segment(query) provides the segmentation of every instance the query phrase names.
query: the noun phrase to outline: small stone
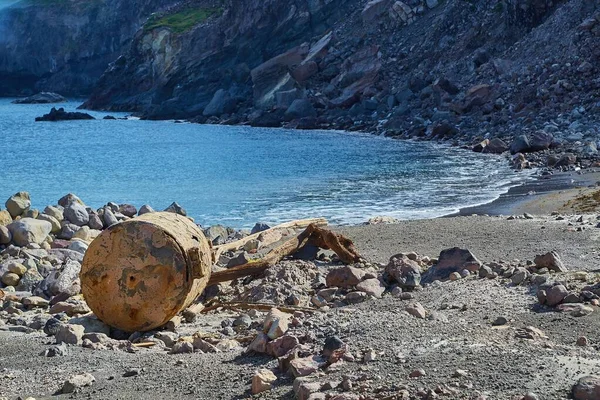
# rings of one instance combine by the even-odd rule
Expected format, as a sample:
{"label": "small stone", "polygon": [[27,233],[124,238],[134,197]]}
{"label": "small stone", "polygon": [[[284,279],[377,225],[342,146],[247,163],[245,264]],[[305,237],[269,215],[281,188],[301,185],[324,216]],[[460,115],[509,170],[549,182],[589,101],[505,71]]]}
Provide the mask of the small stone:
{"label": "small stone", "polygon": [[351,292],[347,294],[344,298],[345,301],[349,304],[356,304],[360,303],[364,301],[368,298],[368,295],[363,292],[358,291],[354,292]]}
{"label": "small stone", "polygon": [[66,394],[73,393],[77,390],[83,387],[90,386],[95,380],[94,376],[88,373],[83,373],[85,374],[76,375],[72,377],[65,381],[61,390],[61,394]]}
{"label": "small stone", "polygon": [[27,270],[27,269],[23,264],[15,262],[12,262],[8,264],[8,271],[17,275],[20,277],[24,275]]}
{"label": "small stone", "polygon": [[29,209],[31,205],[30,196],[28,192],[18,192],[12,196],[6,201],[5,206],[7,210],[10,214],[13,219],[22,214],[28,209]]}
{"label": "small stone", "polygon": [[179,337],[180,336],[176,333],[168,331],[163,331],[155,333],[154,337],[159,340],[160,340],[164,343],[166,347],[170,348],[174,346],[174,345],[177,341]]}
{"label": "small stone", "polygon": [[589,345],[588,337],[582,336],[577,339],[576,344],[578,346],[584,347]]}
{"label": "small stone", "polygon": [[426,375],[425,371],[422,369],[415,369],[417,370],[413,370],[409,375],[410,378],[416,378],[421,377]]}
{"label": "small stone", "polygon": [[420,303],[416,302],[407,306],[405,309],[408,313],[417,318],[424,319],[426,318],[426,310]]}
{"label": "small stone", "polygon": [[454,281],[462,279],[461,278],[461,274],[458,272],[452,272],[449,277],[450,281]]}
{"label": "small stone", "polygon": [[68,350],[65,344],[64,343],[59,345],[54,345],[45,350],[40,353],[41,356],[50,357],[60,356],[64,356],[68,355]]}
{"label": "small stone", "polygon": [[194,347],[192,343],[185,341],[182,341],[175,343],[171,349],[170,354],[178,354],[193,353],[194,351]]}
{"label": "small stone", "polygon": [[540,400],[540,398],[535,394],[531,392],[530,392],[521,398],[521,400]]}
{"label": "small stone", "polygon": [[263,326],[263,332],[267,334],[270,339],[275,339],[284,335],[288,330],[292,315],[283,312],[273,307],[266,317]]}
{"label": "small stone", "polygon": [[569,294],[565,286],[560,284],[552,287],[546,291],[546,304],[552,307],[557,305],[561,303],[568,294]]}
{"label": "small stone", "polygon": [[271,390],[273,383],[278,379],[272,371],[263,368],[256,371],[252,379],[252,384],[251,391],[252,389],[252,394],[256,394]]}
{"label": "small stone", "polygon": [[580,303],[566,303],[556,306],[556,310],[560,312],[566,312],[575,317],[582,317],[591,314],[595,310],[591,307]]}
{"label": "small stone", "polygon": [[364,354],[363,358],[364,362],[371,362],[376,360],[377,356],[376,352],[373,350],[371,349],[364,353]]}
{"label": "small stone", "polygon": [[259,353],[266,353],[267,349],[267,344],[269,340],[268,336],[264,333],[263,332],[259,332],[255,338],[250,344],[248,348],[248,351],[253,351]]}
{"label": "small stone", "polygon": [[139,368],[132,368],[128,370],[121,376],[126,377],[133,377],[138,375],[141,373],[141,369]]}
{"label": "small stone", "polygon": [[20,278],[19,275],[10,272],[6,272],[2,277],[2,283],[3,283],[8,286],[17,286],[19,282]]}
{"label": "small stone", "polygon": [[501,317],[497,317],[492,323],[492,326],[499,326],[506,325],[508,322],[507,318],[500,316]]}
{"label": "small stone", "polygon": [[41,307],[48,307],[49,305],[49,301],[41,297],[37,296],[29,296],[31,297],[24,298],[22,302],[23,304],[24,305],[30,307],[28,308]]}
{"label": "small stone", "polygon": [[139,210],[138,213],[140,216],[148,213],[152,213],[156,211],[150,206],[148,205],[142,205]]}
{"label": "small stone", "polygon": [[322,353],[324,356],[329,358],[335,351],[342,349],[346,346],[345,344],[339,337],[335,336],[329,336],[325,341],[325,342]]}

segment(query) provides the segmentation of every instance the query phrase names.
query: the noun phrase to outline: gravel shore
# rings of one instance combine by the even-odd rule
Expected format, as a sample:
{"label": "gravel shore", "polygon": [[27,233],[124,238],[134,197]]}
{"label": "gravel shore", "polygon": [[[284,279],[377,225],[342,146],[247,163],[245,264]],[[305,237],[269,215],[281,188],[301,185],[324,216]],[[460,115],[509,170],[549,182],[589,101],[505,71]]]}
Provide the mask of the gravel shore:
{"label": "gravel shore", "polygon": [[[579,317],[538,304],[537,286],[531,283],[515,284],[509,279],[482,279],[472,275],[456,281],[436,282],[400,297],[386,291],[381,298],[368,298],[357,304],[336,308],[325,307],[303,315],[299,326],[291,329],[309,353],[321,348],[326,338],[335,335],[349,347],[354,360],[341,361],[301,379],[293,377],[281,370],[281,360],[246,350],[247,344],[217,353],[169,354],[169,347],[131,348],[127,351],[94,349],[68,345],[64,356],[48,357],[41,355],[55,343],[55,338],[36,331],[25,333],[0,327],[0,399],[32,398],[141,399],[381,399],[571,399],[572,386],[583,376],[600,374],[599,339],[600,313],[593,305],[594,312]],[[571,181],[563,195],[537,193],[518,203],[519,216],[461,216],[387,224],[341,227],[334,229],[350,238],[378,275],[393,254],[415,252],[421,257],[437,258],[442,250],[453,247],[468,249],[485,265],[496,262],[532,265],[536,255],[556,251],[569,272],[545,274],[552,280],[563,282],[570,292],[575,292],[600,280],[598,270],[600,229],[596,227],[598,213],[567,212],[563,204],[592,189],[574,189]],[[230,310],[201,314],[193,323],[184,323],[176,330],[181,340],[195,332],[220,332],[225,322],[249,317],[253,326],[261,326],[265,314]],[[269,390],[253,396],[250,390],[252,378],[259,367],[273,370],[277,379]],[[68,394],[60,394],[66,379],[81,373],[91,374],[95,381]],[[286,260],[277,267],[284,277],[298,284],[298,270]],[[547,209],[563,210],[560,215],[538,214],[540,202],[553,203]],[[417,302],[423,307],[425,318],[415,317],[409,310]],[[330,271],[334,266],[317,262],[314,271]],[[267,278],[255,281],[259,288],[273,283]],[[312,398],[304,395],[308,387],[317,382]],[[244,282],[232,286],[235,294],[248,283]],[[595,180],[597,175],[585,174],[585,183]],[[304,387],[294,391],[294,382]],[[258,289],[250,284],[247,291]]]}

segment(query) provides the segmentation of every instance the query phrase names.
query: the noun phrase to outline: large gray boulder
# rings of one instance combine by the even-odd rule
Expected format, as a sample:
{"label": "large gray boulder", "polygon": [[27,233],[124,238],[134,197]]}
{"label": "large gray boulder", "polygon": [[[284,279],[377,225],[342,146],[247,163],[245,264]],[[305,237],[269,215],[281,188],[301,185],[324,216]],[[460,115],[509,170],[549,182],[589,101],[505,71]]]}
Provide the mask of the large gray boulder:
{"label": "large gray boulder", "polygon": [[21,215],[25,211],[30,208],[31,204],[30,197],[29,193],[23,191],[15,194],[8,199],[5,204],[6,207],[13,219]]}
{"label": "large gray boulder", "polygon": [[202,115],[209,117],[210,116],[219,116],[223,114],[227,114],[232,113],[235,109],[236,103],[234,98],[232,98],[228,92],[222,89],[218,89],[213,96],[213,97],[209,103],[205,108]]}
{"label": "large gray boulder", "polygon": [[316,117],[317,113],[315,109],[310,101],[306,99],[295,99],[286,111],[284,116],[286,120],[290,120],[303,118],[308,117]]}
{"label": "large gray boulder", "polygon": [[64,215],[67,220],[73,224],[79,226],[83,226],[88,224],[89,220],[89,215],[87,210],[85,206],[73,200],[64,210]]}
{"label": "large gray boulder", "polygon": [[8,225],[8,229],[12,235],[13,241],[17,246],[26,246],[32,243],[41,244],[52,230],[52,226],[51,222],[30,218],[23,218]]}
{"label": "large gray boulder", "polygon": [[510,150],[511,154],[514,154],[526,152],[530,147],[530,145],[528,137],[524,135],[521,135],[516,137],[513,141],[510,146]]}
{"label": "large gray boulder", "polygon": [[418,263],[409,259],[405,254],[398,254],[391,257],[388,264],[385,269],[385,273],[390,281],[395,281],[404,289],[411,290],[420,285],[421,279],[421,270]]}
{"label": "large gray boulder", "polygon": [[436,280],[446,280],[454,272],[460,273],[464,270],[474,272],[478,271],[482,264],[469,250],[454,247],[454,248],[444,250],[441,252],[437,263],[426,271],[422,276],[422,282],[426,283],[430,283]]}

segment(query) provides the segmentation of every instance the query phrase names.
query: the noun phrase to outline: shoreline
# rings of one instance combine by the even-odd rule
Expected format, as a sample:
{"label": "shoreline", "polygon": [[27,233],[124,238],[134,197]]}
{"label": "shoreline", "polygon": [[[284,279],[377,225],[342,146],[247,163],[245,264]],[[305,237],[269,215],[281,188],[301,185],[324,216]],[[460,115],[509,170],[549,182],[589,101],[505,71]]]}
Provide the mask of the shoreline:
{"label": "shoreline", "polygon": [[489,203],[462,208],[458,212],[439,217],[446,218],[459,216],[482,215],[499,216],[520,215],[526,213],[537,215],[547,215],[555,211],[569,211],[565,209],[567,202],[573,199],[584,190],[594,186],[600,181],[600,173],[593,170],[582,170],[556,173],[552,175],[542,176],[538,175],[516,186],[511,187],[508,191]]}

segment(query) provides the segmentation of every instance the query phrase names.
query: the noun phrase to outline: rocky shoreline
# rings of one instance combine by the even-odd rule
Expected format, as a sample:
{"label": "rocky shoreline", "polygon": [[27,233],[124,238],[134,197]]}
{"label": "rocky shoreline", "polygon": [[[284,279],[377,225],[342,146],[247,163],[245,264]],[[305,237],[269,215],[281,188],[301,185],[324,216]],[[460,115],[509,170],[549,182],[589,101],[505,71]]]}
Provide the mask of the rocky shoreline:
{"label": "rocky shoreline", "polygon": [[[355,400],[456,398],[473,399],[546,399],[555,398],[594,399],[600,387],[596,337],[600,296],[595,260],[600,258],[595,244],[596,214],[563,214],[515,217],[458,217],[419,221],[392,221],[385,218],[373,219],[370,225],[338,228],[354,240],[365,261],[345,266],[329,251],[305,251],[268,269],[263,276],[222,283],[207,288],[199,300],[204,304],[192,307],[160,329],[147,332],[121,332],[94,318],[80,292],[78,274],[87,245],[103,228],[154,210],[147,206],[110,203],[94,211],[71,193],[40,212],[30,208],[31,201],[25,191],[8,198],[0,225],[1,242],[0,345],[3,349],[3,395],[43,398],[52,394],[91,398],[157,396],[164,398],[231,398],[236,397]],[[252,231],[239,231],[216,225],[203,230],[214,246],[257,233],[257,240],[248,241],[241,250],[222,254],[212,271],[227,269],[264,254],[277,243],[295,234],[294,230],[269,231],[265,224],[257,224]],[[171,375],[194,370],[196,378],[178,389]],[[544,385],[533,379],[541,365],[556,378]],[[185,210],[175,202],[167,210],[185,216]],[[46,371],[47,367],[68,360],[69,367]],[[25,388],[15,376],[26,378],[31,384]]]}

